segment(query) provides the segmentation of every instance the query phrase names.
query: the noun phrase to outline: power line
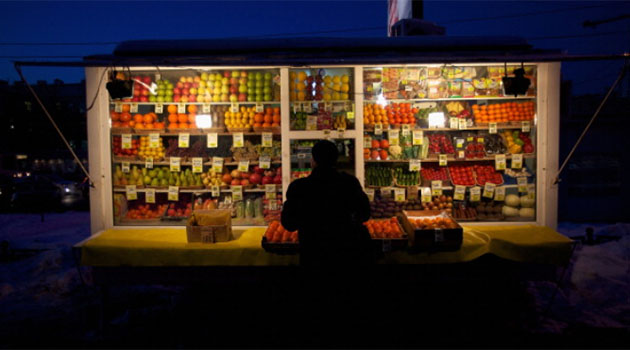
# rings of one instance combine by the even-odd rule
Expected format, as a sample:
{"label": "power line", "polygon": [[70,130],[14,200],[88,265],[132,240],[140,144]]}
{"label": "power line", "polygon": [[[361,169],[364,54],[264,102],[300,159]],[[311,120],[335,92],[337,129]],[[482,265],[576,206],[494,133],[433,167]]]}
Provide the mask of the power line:
{"label": "power line", "polygon": [[0,58],[6,58],[10,59],[17,58],[82,58],[85,56],[0,56]]}
{"label": "power line", "polygon": [[110,45],[115,45],[119,42],[68,42],[64,43],[60,42],[0,42],[0,46],[87,46]]}
{"label": "power line", "polygon": [[244,38],[262,38],[271,37],[294,36],[298,35],[321,34],[335,33],[352,32],[366,31],[381,30],[385,30],[388,26],[378,26],[374,27],[350,28],[331,30],[315,31],[309,32],[287,33],[282,33],[268,34],[253,36],[246,36],[232,37],[233,39]]}
{"label": "power line", "polygon": [[550,36],[535,37],[529,38],[525,38],[528,40],[536,40],[557,39],[573,38],[592,37],[603,36],[607,35],[622,34],[628,33],[628,31],[613,31],[609,32],[606,32],[587,34],[570,35]]}

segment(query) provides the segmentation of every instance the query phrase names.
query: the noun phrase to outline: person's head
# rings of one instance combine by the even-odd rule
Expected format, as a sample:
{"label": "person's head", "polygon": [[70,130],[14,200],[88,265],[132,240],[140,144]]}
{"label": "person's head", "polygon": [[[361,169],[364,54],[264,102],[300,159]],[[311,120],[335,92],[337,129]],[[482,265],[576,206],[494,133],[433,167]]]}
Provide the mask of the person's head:
{"label": "person's head", "polygon": [[333,167],[337,164],[338,152],[337,146],[333,142],[326,140],[320,140],[313,146],[312,151],[312,158],[316,166],[324,168],[328,168]]}

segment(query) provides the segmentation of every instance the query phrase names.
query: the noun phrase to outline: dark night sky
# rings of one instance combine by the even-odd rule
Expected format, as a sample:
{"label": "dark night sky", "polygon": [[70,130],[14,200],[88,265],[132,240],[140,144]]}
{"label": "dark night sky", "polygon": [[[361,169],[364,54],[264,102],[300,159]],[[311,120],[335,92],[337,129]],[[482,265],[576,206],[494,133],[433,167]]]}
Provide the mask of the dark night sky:
{"label": "dark night sky", "polygon": [[[329,36],[346,37],[386,35],[387,6],[385,0],[372,1],[211,1],[189,2],[0,2],[0,43],[85,42],[116,42],[133,39],[181,39],[261,36],[279,34],[306,33],[342,30],[337,32],[314,34],[304,34],[300,36]],[[572,54],[600,54],[630,52],[630,19],[600,25],[595,29],[582,27],[582,21],[604,19],[630,12],[630,1],[600,2],[570,1],[521,2],[424,1],[425,18],[446,27],[448,35],[458,36],[513,35],[528,38],[536,47],[565,49]],[[36,60],[42,58],[14,58],[6,56],[81,56],[99,53],[110,53],[115,45],[63,46],[29,46],[1,45],[0,78],[11,81],[18,79],[10,60]],[[621,65],[621,61],[569,63],[563,65],[563,75],[577,83],[575,93],[600,92],[612,82]],[[26,76],[31,81],[43,79],[50,81],[56,77],[70,83],[83,79],[83,71],[78,68],[25,68]],[[553,39],[549,36],[580,36],[571,38]],[[583,36],[602,33],[606,35]],[[347,29],[365,29],[353,31]]]}

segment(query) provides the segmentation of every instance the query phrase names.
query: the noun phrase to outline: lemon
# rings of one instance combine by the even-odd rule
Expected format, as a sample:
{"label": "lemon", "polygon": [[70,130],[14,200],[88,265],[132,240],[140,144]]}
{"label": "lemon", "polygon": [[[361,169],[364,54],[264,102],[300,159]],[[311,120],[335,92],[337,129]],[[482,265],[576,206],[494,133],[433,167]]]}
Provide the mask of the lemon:
{"label": "lemon", "polygon": [[341,82],[346,83],[350,82],[349,81],[349,77],[348,76],[344,74],[343,76],[342,74],[341,81]]}
{"label": "lemon", "polygon": [[298,74],[298,80],[300,81],[304,81],[306,78],[307,77],[305,73],[300,71]]}
{"label": "lemon", "polygon": [[337,84],[340,83],[341,80],[339,76],[334,76],[332,80],[333,82],[333,83]]}
{"label": "lemon", "polygon": [[344,92],[348,92],[349,90],[349,85],[347,84],[342,84],[341,87],[341,91]]}
{"label": "lemon", "polygon": [[300,101],[304,101],[305,99],[305,95],[304,91],[299,91],[297,94],[297,100]]}
{"label": "lemon", "polygon": [[335,91],[334,93],[333,91],[332,98],[334,100],[338,100],[342,99],[339,97],[341,97],[339,93]]}
{"label": "lemon", "polygon": [[295,91],[291,91],[290,94],[290,100],[296,100],[297,96],[296,92]]}
{"label": "lemon", "polygon": [[328,75],[326,75],[323,80],[324,80],[324,81],[327,85],[331,83],[332,81],[332,77]]}

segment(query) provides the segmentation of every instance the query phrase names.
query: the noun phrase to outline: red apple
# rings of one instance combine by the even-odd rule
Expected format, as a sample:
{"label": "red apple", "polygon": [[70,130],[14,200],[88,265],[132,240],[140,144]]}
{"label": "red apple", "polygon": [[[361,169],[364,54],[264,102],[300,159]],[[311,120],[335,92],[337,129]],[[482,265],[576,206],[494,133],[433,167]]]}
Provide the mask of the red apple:
{"label": "red apple", "polygon": [[173,101],[175,102],[179,102],[181,100],[181,96],[179,95],[174,95],[173,97]]}
{"label": "red apple", "polygon": [[141,96],[140,98],[140,102],[148,102],[148,97],[146,96]]}
{"label": "red apple", "polygon": [[168,208],[167,215],[168,216],[175,216],[176,214],[176,213],[175,209],[171,209],[173,208],[169,209]]}
{"label": "red apple", "polygon": [[273,178],[270,176],[264,176],[262,179],[261,183],[264,185],[268,184],[272,184],[273,182]]}
{"label": "red apple", "polygon": [[248,186],[249,184],[249,180],[245,179],[242,179],[240,183],[243,186]]}
{"label": "red apple", "polygon": [[190,89],[192,87],[192,83],[188,82],[184,83],[184,88],[186,89]]}
{"label": "red apple", "polygon": [[142,80],[145,84],[150,85],[151,83],[151,78],[148,76],[145,76],[145,78],[144,76]]}
{"label": "red apple", "polygon": [[260,175],[264,174],[264,169],[261,168],[257,165],[253,167],[253,172],[254,172]]}
{"label": "red apple", "polygon": [[260,174],[255,172],[249,176],[249,181],[253,184],[260,184],[262,180],[262,178]]}
{"label": "red apple", "polygon": [[183,89],[184,87],[184,83],[180,81],[181,82],[177,82],[175,87],[178,89]]}
{"label": "red apple", "polygon": [[181,89],[179,88],[174,88],[173,91],[173,95],[181,95]]}
{"label": "red apple", "polygon": [[185,88],[181,89],[181,93],[182,95],[187,96],[191,93],[189,93],[189,88],[183,87]]}
{"label": "red apple", "polygon": [[248,179],[250,175],[250,173],[248,172],[241,172],[240,177],[242,179]]}
{"label": "red apple", "polygon": [[282,184],[282,176],[280,175],[276,175],[273,179],[273,183],[276,184]]}
{"label": "red apple", "polygon": [[241,102],[245,102],[247,98],[246,94],[242,93],[238,95],[238,100]]}
{"label": "red apple", "polygon": [[231,76],[231,72],[229,71],[225,71],[224,70],[223,75],[225,78],[230,78]]}
{"label": "red apple", "polygon": [[189,95],[188,97],[188,101],[191,102],[196,102],[196,95]]}
{"label": "red apple", "polygon": [[242,182],[238,179],[234,179],[231,181],[231,185],[236,186],[236,185],[240,185],[241,183]]}

